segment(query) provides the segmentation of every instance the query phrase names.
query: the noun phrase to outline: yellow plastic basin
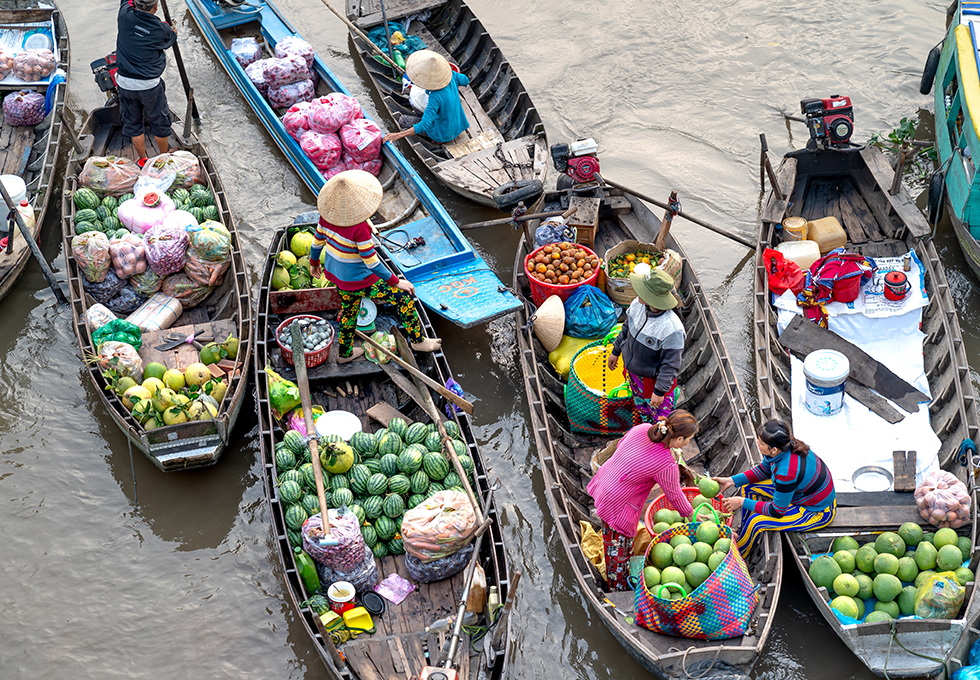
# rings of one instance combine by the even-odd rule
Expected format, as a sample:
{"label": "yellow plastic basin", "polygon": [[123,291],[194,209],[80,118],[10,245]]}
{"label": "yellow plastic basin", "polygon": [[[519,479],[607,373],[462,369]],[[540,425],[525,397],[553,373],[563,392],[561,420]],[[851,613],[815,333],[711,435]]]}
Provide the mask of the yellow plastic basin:
{"label": "yellow plastic basin", "polygon": [[371,633],[375,633],[375,627],[370,613],[363,607],[359,606],[347,611],[343,615],[344,624],[349,628],[361,629]]}

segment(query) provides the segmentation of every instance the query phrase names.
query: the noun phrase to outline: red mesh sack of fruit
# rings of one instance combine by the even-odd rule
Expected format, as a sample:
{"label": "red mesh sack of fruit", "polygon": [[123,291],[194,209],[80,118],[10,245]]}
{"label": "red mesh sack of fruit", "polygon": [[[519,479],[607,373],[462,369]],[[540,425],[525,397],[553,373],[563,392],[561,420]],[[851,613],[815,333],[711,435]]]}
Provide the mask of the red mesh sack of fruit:
{"label": "red mesh sack of fruit", "polygon": [[309,113],[310,129],[320,133],[336,133],[345,125],[356,119],[363,118],[363,112],[358,101],[354,98],[341,93],[332,93],[326,96],[315,99],[312,103],[312,108]]}
{"label": "red mesh sack of fruit", "polygon": [[380,173],[382,166],[382,161],[380,157],[367,161],[361,162],[354,160],[349,154],[344,153],[341,162],[345,169],[350,170],[358,169],[368,172],[376,176]]}
{"label": "red mesh sack of fruit", "polygon": [[160,276],[164,276],[180,271],[185,266],[185,259],[188,242],[188,234],[184,229],[170,225],[160,224],[151,227],[144,235],[146,257],[150,268]]}
{"label": "red mesh sack of fruit", "polygon": [[101,196],[109,195],[114,196],[120,196],[132,192],[140,173],[140,168],[136,163],[126,158],[111,156],[104,157],[92,156],[87,159],[79,176],[78,181],[79,186],[91,189]]}
{"label": "red mesh sack of fruit", "polygon": [[971,514],[971,497],[964,483],[949,471],[941,470],[926,476],[914,492],[914,498],[921,517],[937,527],[948,527],[956,529],[969,522]]}
{"label": "red mesh sack of fruit", "polygon": [[300,139],[300,146],[317,168],[322,170],[333,167],[341,158],[342,150],[341,141],[337,135],[332,133],[321,134],[311,130],[304,133]]}
{"label": "red mesh sack of fruit", "polygon": [[246,37],[244,38],[234,38],[231,43],[230,50],[243,69],[261,58],[262,51],[257,41],[254,37]]}
{"label": "red mesh sack of fruit", "polygon": [[139,236],[132,233],[124,233],[123,235],[109,240],[109,250],[114,271],[117,276],[122,279],[127,279],[134,275],[144,273],[148,266],[146,259],[144,240]]}
{"label": "red mesh sack of fruit", "polygon": [[363,118],[354,120],[341,128],[339,135],[345,150],[352,160],[358,162],[367,162],[378,158],[380,154],[383,134],[379,126],[372,121]]}
{"label": "red mesh sack of fruit", "polygon": [[312,106],[310,102],[303,101],[292,105],[289,109],[283,116],[282,121],[287,132],[290,136],[299,141],[302,135],[310,129],[308,114]]}
{"label": "red mesh sack of fruit", "polygon": [[11,94],[4,98],[2,106],[6,122],[14,126],[35,126],[45,118],[45,97],[39,93],[29,90],[23,90]]}
{"label": "red mesh sack of fruit", "polygon": [[263,96],[267,95],[269,88],[269,83],[265,74],[265,69],[268,59],[260,59],[248,65],[244,70],[249,79],[256,88]]}
{"label": "red mesh sack of fruit", "polygon": [[315,86],[311,80],[301,80],[301,81],[284,85],[280,87],[270,87],[268,91],[268,98],[271,105],[276,108],[288,108],[300,102],[311,100],[315,95]]}
{"label": "red mesh sack of fruit", "polygon": [[304,59],[308,66],[312,66],[315,58],[315,54],[311,45],[306,41],[301,38],[294,36],[287,36],[281,40],[276,44],[275,51],[276,57],[281,59],[291,56],[298,56]]}
{"label": "red mesh sack of fruit", "polygon": [[270,90],[301,81],[308,78],[308,68],[304,58],[297,56],[288,56],[284,58],[267,59],[265,67],[265,77],[269,85]]}

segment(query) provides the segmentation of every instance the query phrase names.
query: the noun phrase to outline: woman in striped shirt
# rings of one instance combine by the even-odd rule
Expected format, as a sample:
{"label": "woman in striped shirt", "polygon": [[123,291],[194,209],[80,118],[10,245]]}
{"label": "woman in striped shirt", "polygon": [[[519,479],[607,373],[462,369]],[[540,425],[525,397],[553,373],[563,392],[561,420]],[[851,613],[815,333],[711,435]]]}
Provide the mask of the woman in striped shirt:
{"label": "woman in striped shirt", "polygon": [[[693,515],[694,511],[681,488],[681,469],[670,449],[680,449],[690,441],[698,431],[697,422],[689,412],[677,409],[665,419],[661,418],[652,424],[644,423],[631,428],[619,442],[613,455],[600,466],[587,488],[589,495],[593,498],[597,515],[601,519],[607,582],[610,591],[629,589],[629,562],[640,518],[650,492],[656,483],[663,490],[671,507],[685,517]],[[693,475],[685,467],[686,479],[693,479]]]}
{"label": "woman in striped shirt", "polygon": [[727,511],[732,512],[741,509],[742,515],[738,547],[743,556],[750,554],[762,531],[810,531],[828,526],[833,520],[836,508],[835,491],[831,472],[824,462],[803,442],[793,437],[787,423],[771,419],[757,430],[757,443],[764,460],[749,470],[731,477],[717,479],[722,491],[733,486],[739,487],[742,495],[726,498],[723,502]]}

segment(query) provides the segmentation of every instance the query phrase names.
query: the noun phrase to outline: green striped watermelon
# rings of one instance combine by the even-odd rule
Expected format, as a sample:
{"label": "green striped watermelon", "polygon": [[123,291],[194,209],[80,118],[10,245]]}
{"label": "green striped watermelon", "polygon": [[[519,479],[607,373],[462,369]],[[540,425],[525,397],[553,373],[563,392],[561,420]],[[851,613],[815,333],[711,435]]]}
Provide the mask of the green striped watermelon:
{"label": "green striped watermelon", "polygon": [[430,480],[428,476],[425,472],[420,470],[411,476],[410,480],[411,490],[412,494],[425,494],[428,492],[430,484]]}
{"label": "green striped watermelon", "polygon": [[300,531],[297,531],[287,528],[286,534],[289,542],[292,547],[302,547],[302,535]]}
{"label": "green striped watermelon", "polygon": [[100,205],[95,211],[98,219],[100,222],[104,222],[107,217],[112,217],[111,209]]}
{"label": "green striped watermelon", "polygon": [[97,222],[99,219],[97,211],[94,209],[82,209],[76,211],[74,217],[74,223],[77,224],[83,222]]}
{"label": "green striped watermelon", "polygon": [[431,432],[426,436],[425,445],[428,451],[433,452],[438,452],[442,450],[442,442],[441,437],[438,432]]}
{"label": "green striped watermelon", "polygon": [[386,427],[381,429],[377,430],[374,434],[378,442],[385,436],[390,433]]}
{"label": "green striped watermelon", "polygon": [[395,493],[390,493],[384,498],[382,508],[384,515],[395,520],[405,513],[405,505],[401,496]]}
{"label": "green striped watermelon", "polygon": [[420,470],[425,452],[419,450],[414,444],[401,453],[397,460],[397,466],[399,471],[405,475],[410,476]]}
{"label": "green striped watermelon", "polygon": [[287,481],[294,481],[298,483],[298,484],[302,484],[303,480],[302,476],[297,470],[293,469],[294,470],[288,470],[279,475],[278,480],[279,484],[281,485]]}
{"label": "green striped watermelon", "polygon": [[387,491],[388,483],[388,477],[381,473],[375,473],[367,480],[367,492],[372,496],[379,496],[383,494]]}
{"label": "green striped watermelon", "polygon": [[455,421],[446,421],[443,425],[448,435],[452,438],[458,440],[462,440],[462,435],[460,429],[458,425]]}
{"label": "green striped watermelon", "polygon": [[281,472],[292,469],[296,466],[296,459],[293,453],[289,449],[284,447],[276,452],[275,457],[276,469]]}
{"label": "green striped watermelon", "polygon": [[379,496],[373,496],[363,500],[363,508],[367,519],[373,520],[381,516],[383,508],[383,499]]}
{"label": "green striped watermelon", "polygon": [[404,440],[409,426],[406,420],[400,417],[395,417],[387,425],[389,431],[398,435],[400,439]]}
{"label": "green striped watermelon", "polygon": [[451,470],[444,478],[441,483],[447,488],[461,486],[461,482],[460,478],[456,472]]}
{"label": "green striped watermelon", "polygon": [[431,481],[429,489],[429,497],[438,492],[445,490],[444,485],[439,482],[435,481]]}
{"label": "green striped watermelon", "polygon": [[398,461],[398,455],[392,454],[386,454],[382,456],[380,461],[381,465],[381,473],[388,477],[393,476],[399,472]]}
{"label": "green striped watermelon", "polygon": [[187,211],[200,223],[204,221],[204,212],[201,207],[193,206],[195,207],[190,207]]}
{"label": "green striped watermelon", "polygon": [[365,464],[355,464],[352,468],[349,474],[349,481],[351,490],[358,495],[367,495],[367,481],[373,473]]}
{"label": "green striped watermelon", "polygon": [[408,498],[407,505],[407,509],[413,509],[426,500],[428,496],[425,494],[413,494]]}
{"label": "green striped watermelon", "polygon": [[296,503],[300,501],[303,495],[301,486],[298,482],[290,480],[285,482],[279,486],[278,494],[281,500],[288,504]]}
{"label": "green striped watermelon", "polygon": [[[115,233],[119,232],[121,225],[119,219],[111,215],[102,220],[103,228],[107,234],[113,234],[110,238],[115,237]],[[129,233],[127,229],[125,233]]]}
{"label": "green striped watermelon", "polygon": [[300,433],[294,430],[290,430],[285,433],[283,440],[284,442],[294,454],[294,455],[298,457],[302,455],[307,446],[305,439]]}
{"label": "green striped watermelon", "polygon": [[353,494],[349,488],[341,488],[332,492],[332,501],[331,505],[336,508],[346,506],[348,507],[353,504],[354,500]]}
{"label": "green striped watermelon", "polygon": [[389,454],[396,455],[400,454],[404,447],[403,442],[399,436],[391,431],[378,441],[378,453],[382,456]]}
{"label": "green striped watermelon", "polygon": [[101,207],[105,207],[107,210],[112,211],[118,207],[118,199],[113,196],[105,196],[101,201]]}
{"label": "green striped watermelon", "polygon": [[219,211],[215,205],[211,205],[209,206],[205,206],[203,210],[205,221],[219,221]]}
{"label": "green striped watermelon", "polygon": [[424,456],[422,468],[431,480],[442,481],[450,471],[449,463],[443,455],[439,453],[429,453]]}
{"label": "green striped watermelon", "polygon": [[369,524],[361,526],[361,533],[366,545],[370,548],[372,548],[378,543],[378,538],[375,530],[373,526]]}
{"label": "green striped watermelon", "polygon": [[404,545],[402,539],[395,538],[387,542],[387,548],[389,555],[400,555],[405,553]]}
{"label": "green striped watermelon", "polygon": [[467,454],[468,450],[466,445],[464,442],[453,439],[452,442],[453,447],[457,456]]}
{"label": "green striped watermelon", "polygon": [[349,507],[350,511],[357,517],[359,525],[364,523],[366,516],[364,509],[361,505],[356,498],[353,503]]}
{"label": "green striped watermelon", "polygon": [[[391,540],[398,531],[398,526],[393,519],[386,515],[382,515],[377,518],[374,527],[379,539],[386,541]],[[397,498],[400,504],[401,498],[393,495],[388,498]]]}
{"label": "green striped watermelon", "polygon": [[370,458],[362,461],[362,464],[372,473],[379,473],[381,470],[380,458]]}
{"label": "green striped watermelon", "polygon": [[134,194],[132,193],[126,193],[119,197],[119,204],[125,203],[126,201],[134,198]]}
{"label": "green striped watermelon", "polygon": [[407,444],[419,444],[425,441],[428,431],[425,424],[416,422],[408,427],[403,437],[402,437]]}
{"label": "green striped watermelon", "polygon": [[315,472],[312,463],[303,463],[298,469],[301,475],[305,487],[313,491],[316,491]]}
{"label": "green striped watermelon", "polygon": [[319,501],[317,496],[312,494],[307,494],[302,497],[301,504],[307,512],[309,516],[320,513]]}
{"label": "green striped watermelon", "polygon": [[78,235],[89,232],[94,231],[99,231],[98,224],[97,222],[83,222],[75,224],[74,229],[75,234]]}
{"label": "green striped watermelon", "polygon": [[475,467],[472,459],[469,455],[465,454],[458,454],[458,458],[461,466],[466,472],[472,475],[474,471]]}
{"label": "green striped watermelon", "polygon": [[172,192],[171,196],[176,203],[185,203],[189,201],[190,195],[189,191],[183,188],[177,188]]}
{"label": "green striped watermelon", "polygon": [[352,448],[364,457],[370,457],[377,452],[377,438],[371,433],[360,431],[351,436],[349,443]]}
{"label": "green striped watermelon", "polygon": [[287,526],[292,529],[299,531],[308,517],[309,516],[301,504],[293,504],[287,510],[284,518]]}
{"label": "green striped watermelon", "polygon": [[409,478],[406,476],[401,474],[397,474],[389,478],[388,491],[393,494],[406,495],[411,491],[411,484]]}
{"label": "green striped watermelon", "polygon": [[76,190],[73,196],[73,201],[77,209],[96,209],[100,204],[100,200],[97,194],[91,189],[83,187]]}
{"label": "green striped watermelon", "polygon": [[378,541],[371,549],[373,554],[376,558],[381,559],[387,556],[388,554],[386,543],[382,541]]}
{"label": "green striped watermelon", "polygon": [[346,476],[338,474],[339,475],[334,475],[331,479],[331,489],[335,492],[341,489],[349,489],[349,484],[348,480]]}

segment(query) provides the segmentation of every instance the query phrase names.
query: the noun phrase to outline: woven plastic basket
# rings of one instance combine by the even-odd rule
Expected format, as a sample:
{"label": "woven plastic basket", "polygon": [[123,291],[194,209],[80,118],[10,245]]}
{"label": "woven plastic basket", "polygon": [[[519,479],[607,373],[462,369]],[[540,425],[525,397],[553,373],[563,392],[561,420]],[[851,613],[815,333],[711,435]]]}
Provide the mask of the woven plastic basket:
{"label": "woven plastic basket", "polygon": [[[289,347],[282,343],[279,339],[281,333],[293,320],[300,319],[309,319],[318,321],[322,321],[321,317],[313,315],[307,315],[303,314],[290,317],[284,320],[277,328],[275,333],[276,341],[281,350],[283,358],[289,365],[294,365],[293,358],[293,353]],[[325,347],[314,352],[306,352],[305,355],[307,368],[312,368],[321,364],[327,360],[332,345],[336,335],[333,331],[333,327],[328,325],[331,333],[331,338]]]}
{"label": "woven plastic basket", "polygon": [[[665,494],[661,494],[650,503],[645,511],[643,520],[645,525],[652,535],[652,528],[656,523],[653,519],[654,514],[659,510],[664,509],[668,509],[675,510],[669,504]],[[682,487],[682,490],[689,502],[693,503],[693,500],[701,493],[697,487]],[[720,494],[711,500],[711,504],[714,509],[720,513],[724,512],[724,508]],[[725,519],[724,525],[731,527],[734,516]]]}

